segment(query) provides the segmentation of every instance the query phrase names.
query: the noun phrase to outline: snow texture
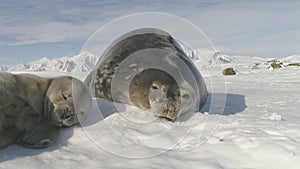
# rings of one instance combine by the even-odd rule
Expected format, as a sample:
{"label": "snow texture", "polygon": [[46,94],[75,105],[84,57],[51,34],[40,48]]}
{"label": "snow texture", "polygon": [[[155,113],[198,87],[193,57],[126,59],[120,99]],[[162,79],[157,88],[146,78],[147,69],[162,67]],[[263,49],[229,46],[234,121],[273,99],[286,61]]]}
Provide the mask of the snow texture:
{"label": "snow texture", "polygon": [[[128,106],[122,105],[114,105],[108,101],[94,99],[94,105],[88,117],[81,126],[61,129],[59,135],[59,139],[56,145],[47,149],[33,150],[14,145],[0,151],[0,168],[9,169],[24,168],[28,169],[39,168],[70,168],[74,169],[79,168],[160,168],[169,169],[179,168],[228,169],[276,169],[281,168],[296,169],[300,168],[300,97],[299,93],[300,85],[300,66],[285,66],[279,69],[269,70],[268,68],[272,59],[267,59],[224,55],[207,50],[202,53],[201,50],[195,50],[193,58],[204,77],[210,93],[210,97],[202,112],[192,113],[187,117],[182,117],[174,123],[166,122],[155,118],[147,112],[138,113]],[[48,72],[49,68],[58,69],[57,65],[65,65],[55,60],[44,59],[27,65],[20,65],[21,70],[31,70],[44,67],[47,71],[36,74],[47,76],[57,75],[57,73]],[[70,64],[66,60],[62,63],[69,64],[60,70],[71,72],[76,69],[87,71],[93,67],[92,60],[87,59],[89,64],[85,62]],[[296,55],[280,59],[284,64],[300,62],[300,57]],[[222,70],[227,67],[232,67],[239,73],[234,76],[222,76]],[[225,107],[222,107],[221,101],[226,97]],[[212,109],[223,110],[213,113]],[[118,109],[120,113],[113,113]],[[205,59],[204,53],[208,55]],[[98,104],[101,110],[100,114]]]}

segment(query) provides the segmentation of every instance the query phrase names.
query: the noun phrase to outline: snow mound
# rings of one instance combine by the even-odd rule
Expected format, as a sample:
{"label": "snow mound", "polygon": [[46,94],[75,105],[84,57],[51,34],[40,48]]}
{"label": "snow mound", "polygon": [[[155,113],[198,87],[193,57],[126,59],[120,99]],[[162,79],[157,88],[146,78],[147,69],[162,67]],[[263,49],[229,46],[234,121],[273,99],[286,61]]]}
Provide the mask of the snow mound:
{"label": "snow mound", "polygon": [[277,113],[273,113],[269,116],[270,120],[274,120],[281,121],[282,119],[281,115],[278,115]]}
{"label": "snow mound", "polygon": [[286,57],[279,60],[290,62],[300,62],[300,55],[293,55]]}
{"label": "snow mound", "polygon": [[230,56],[225,54],[221,54],[220,52],[216,52],[213,56],[210,62],[210,64],[221,64],[236,63],[237,61],[237,60]]}

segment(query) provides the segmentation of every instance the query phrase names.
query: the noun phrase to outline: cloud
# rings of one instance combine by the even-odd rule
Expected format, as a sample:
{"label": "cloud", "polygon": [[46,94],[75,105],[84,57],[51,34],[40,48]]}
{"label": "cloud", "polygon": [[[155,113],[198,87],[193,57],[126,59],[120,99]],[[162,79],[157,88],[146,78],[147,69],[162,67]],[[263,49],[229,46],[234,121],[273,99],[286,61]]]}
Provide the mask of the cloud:
{"label": "cloud", "polygon": [[13,59],[7,57],[5,58],[0,58],[0,62],[5,62],[13,60]]}
{"label": "cloud", "polygon": [[1,43],[1,45],[25,45],[44,42],[60,42],[72,39],[85,39],[101,26],[105,20],[102,17],[110,18],[110,16],[102,14],[105,12],[100,10],[96,11],[96,6],[87,6],[82,2],[64,1],[64,4],[60,1],[51,1],[52,3],[45,1],[33,1],[21,3],[15,3],[10,1],[5,4],[0,4],[0,36],[11,36],[10,40]]}
{"label": "cloud", "polygon": [[[288,1],[275,0],[271,2],[267,0],[254,0],[250,1],[246,0],[230,0],[226,1],[220,0],[203,0],[199,1],[193,0],[182,1],[178,0],[170,0],[162,1],[158,0],[148,1],[127,0],[129,1],[115,0],[106,1],[84,0],[57,0],[47,1],[31,0],[22,2],[14,1],[7,1],[4,3],[0,3],[0,36],[1,38],[0,47],[11,46],[15,47],[29,45],[35,45],[41,43],[65,43],[66,46],[72,46],[71,41],[80,41],[82,45],[98,28],[119,17],[133,13],[140,12],[165,12],[180,16],[190,21],[199,27],[210,39],[217,46],[222,46],[222,51],[227,51],[244,55],[274,55],[274,56],[300,52],[296,44],[299,44],[300,35],[298,31],[300,24],[298,21],[300,16],[299,6],[300,2],[295,0],[286,0]],[[53,55],[58,56],[62,54],[53,52]]]}
{"label": "cloud", "polygon": [[[11,36],[14,40],[7,41],[0,45],[25,45],[46,42],[60,42],[68,40],[77,39],[85,40],[100,27],[106,23],[123,15],[130,14],[132,8],[132,12],[144,11],[150,9],[155,9],[155,7],[144,6],[137,2],[112,1],[57,1],[36,1],[21,3],[8,2],[7,4],[0,4],[1,11],[0,12],[0,36]],[[137,3],[137,5],[132,4]]]}
{"label": "cloud", "polygon": [[21,27],[9,27],[11,28],[4,27],[0,28],[0,32],[6,32],[6,37],[8,33],[15,38],[15,41],[2,42],[1,45],[6,45],[10,46],[34,44],[34,43],[57,42],[62,42],[66,40],[73,39],[82,39],[86,38],[99,27],[99,23],[89,23],[81,25],[75,25],[71,23],[61,22],[48,22],[35,24],[29,26],[25,25]]}

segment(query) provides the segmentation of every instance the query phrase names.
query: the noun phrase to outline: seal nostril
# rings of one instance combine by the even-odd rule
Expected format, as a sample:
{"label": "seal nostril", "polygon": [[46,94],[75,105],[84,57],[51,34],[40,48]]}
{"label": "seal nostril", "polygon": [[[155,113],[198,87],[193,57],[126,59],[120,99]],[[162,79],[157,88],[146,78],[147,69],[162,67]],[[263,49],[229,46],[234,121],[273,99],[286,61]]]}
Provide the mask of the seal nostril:
{"label": "seal nostril", "polygon": [[152,89],[158,89],[158,86],[152,85]]}
{"label": "seal nostril", "polygon": [[62,92],[62,96],[64,100],[68,100],[66,99],[68,98],[66,94]]}
{"label": "seal nostril", "polygon": [[73,116],[73,114],[64,114],[63,117],[63,119],[67,119]]}
{"label": "seal nostril", "polygon": [[191,97],[187,94],[184,94],[182,97],[185,99],[189,99]]}

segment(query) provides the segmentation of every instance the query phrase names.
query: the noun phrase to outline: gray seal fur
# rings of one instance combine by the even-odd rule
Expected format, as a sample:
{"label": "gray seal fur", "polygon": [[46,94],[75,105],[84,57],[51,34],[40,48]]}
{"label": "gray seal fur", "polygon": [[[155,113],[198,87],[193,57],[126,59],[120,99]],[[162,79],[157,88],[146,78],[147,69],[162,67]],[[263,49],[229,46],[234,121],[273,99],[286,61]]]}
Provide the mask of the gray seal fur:
{"label": "gray seal fur", "polygon": [[53,78],[44,78],[29,74],[20,74],[0,73],[0,149],[14,143],[30,148],[42,148],[47,147],[55,143],[57,136],[57,127],[68,127],[77,124],[86,117],[86,113],[91,109],[91,96],[88,89],[82,82],[75,78],[65,76]]}
{"label": "gray seal fur", "polygon": [[180,114],[190,111],[199,111],[205,103],[208,94],[205,83],[199,71],[189,57],[184,52],[174,38],[166,32],[158,29],[150,28],[142,28],[125,34],[116,40],[105,50],[97,64],[96,69],[89,74],[85,80],[85,84],[89,87],[94,97],[106,99],[111,101],[124,103],[136,106],[142,109],[148,109],[158,117],[165,118],[171,121],[175,121]]}

